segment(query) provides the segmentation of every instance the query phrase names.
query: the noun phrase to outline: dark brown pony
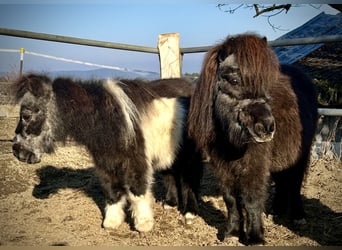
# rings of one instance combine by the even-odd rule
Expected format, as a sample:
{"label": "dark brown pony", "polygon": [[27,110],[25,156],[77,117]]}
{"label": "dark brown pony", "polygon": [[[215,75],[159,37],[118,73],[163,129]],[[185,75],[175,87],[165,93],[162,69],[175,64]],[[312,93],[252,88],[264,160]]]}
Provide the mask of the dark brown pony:
{"label": "dark brown pony", "polygon": [[276,214],[288,214],[295,220],[304,220],[304,210],[302,204],[300,192],[304,175],[307,169],[312,141],[315,132],[317,115],[317,100],[315,88],[311,81],[301,72],[290,66],[280,66],[275,54],[267,44],[266,39],[253,34],[244,34],[230,37],[222,43],[210,49],[206,55],[201,73],[190,105],[188,121],[189,134],[197,144],[210,158],[212,169],[220,181],[221,189],[228,211],[226,234],[228,236],[236,232],[240,234],[240,240],[247,244],[264,243],[264,231],[262,217],[267,191],[269,175],[272,175],[276,188],[273,209]]}

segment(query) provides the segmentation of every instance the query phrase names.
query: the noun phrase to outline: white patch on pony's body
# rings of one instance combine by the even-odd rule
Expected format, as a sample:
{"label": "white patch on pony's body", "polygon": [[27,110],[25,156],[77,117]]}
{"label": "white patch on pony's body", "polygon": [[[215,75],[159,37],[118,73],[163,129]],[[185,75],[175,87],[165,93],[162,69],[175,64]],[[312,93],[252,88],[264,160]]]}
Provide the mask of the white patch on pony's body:
{"label": "white patch on pony's body", "polygon": [[169,168],[173,163],[180,147],[182,143],[182,135],[184,123],[185,113],[181,105],[176,98],[161,98],[153,101],[148,108],[148,111],[141,115],[141,126],[145,142],[145,153],[148,160],[153,166],[154,170],[160,170]]}
{"label": "white patch on pony's body", "polygon": [[104,88],[116,98],[122,110],[126,124],[127,128],[127,144],[131,142],[135,137],[134,124],[137,123],[138,117],[139,117],[137,108],[130,98],[129,98],[123,90],[119,85],[120,81],[115,81],[108,79],[103,84]]}
{"label": "white patch on pony's body", "polygon": [[137,196],[133,195],[129,190],[128,195],[128,196],[131,202],[131,205],[132,215],[134,219],[134,224],[136,229],[140,232],[147,232],[152,230],[154,225],[154,218],[152,204],[153,200],[153,196],[149,188],[145,194],[146,195]]}
{"label": "white patch on pony's body", "polygon": [[103,222],[103,227],[105,228],[116,229],[124,222],[125,216],[124,207],[126,204],[126,198],[124,195],[117,203],[113,204],[107,204],[105,208],[105,218]]}

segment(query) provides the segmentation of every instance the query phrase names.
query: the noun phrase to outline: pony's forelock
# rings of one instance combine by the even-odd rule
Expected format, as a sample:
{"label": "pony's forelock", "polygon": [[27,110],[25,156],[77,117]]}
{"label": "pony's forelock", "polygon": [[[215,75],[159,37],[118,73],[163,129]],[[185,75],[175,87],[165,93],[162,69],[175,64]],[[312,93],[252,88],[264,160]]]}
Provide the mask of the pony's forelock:
{"label": "pony's forelock", "polygon": [[279,63],[275,54],[271,48],[268,45],[266,40],[259,36],[254,34],[246,34],[238,35],[239,36],[230,37],[224,42],[226,49],[228,46],[231,53],[234,53],[241,72],[242,80],[243,84],[248,88],[252,90],[252,93],[256,94],[265,91],[264,88],[268,89],[270,84],[278,80],[279,74]]}
{"label": "pony's forelock", "polygon": [[51,79],[45,75],[36,74],[32,73],[29,73],[22,76],[15,81],[11,87],[11,93],[13,97],[13,102],[17,103],[21,100],[26,93],[29,92],[33,95],[37,97],[41,97],[50,93],[46,89],[48,85],[51,85]]}

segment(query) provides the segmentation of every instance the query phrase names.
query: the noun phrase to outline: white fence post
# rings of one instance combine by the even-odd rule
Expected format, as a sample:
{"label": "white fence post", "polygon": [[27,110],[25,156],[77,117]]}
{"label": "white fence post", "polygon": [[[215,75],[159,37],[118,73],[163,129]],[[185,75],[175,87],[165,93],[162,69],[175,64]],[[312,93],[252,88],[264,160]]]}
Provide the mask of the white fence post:
{"label": "white fence post", "polygon": [[22,76],[23,68],[23,63],[25,50],[24,48],[20,48],[20,65],[19,76]]}

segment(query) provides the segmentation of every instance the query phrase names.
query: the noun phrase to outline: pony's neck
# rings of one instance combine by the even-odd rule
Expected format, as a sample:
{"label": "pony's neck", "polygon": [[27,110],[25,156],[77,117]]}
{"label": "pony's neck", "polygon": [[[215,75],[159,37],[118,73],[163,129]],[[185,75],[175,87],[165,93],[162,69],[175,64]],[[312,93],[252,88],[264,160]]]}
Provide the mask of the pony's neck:
{"label": "pony's neck", "polygon": [[[244,143],[240,138],[245,136],[239,134],[244,132],[240,131],[235,131],[240,133],[231,134],[233,130],[226,130],[224,133],[217,131],[215,136],[216,140],[213,141],[213,145],[209,146],[213,149],[216,150],[216,154],[219,154],[221,158],[223,158],[229,161],[237,160],[243,156],[248,148],[249,143]],[[231,131],[228,133],[227,135],[227,131]]]}
{"label": "pony's neck", "polygon": [[56,98],[56,97],[53,93],[47,105],[47,125],[55,141],[66,141],[68,134],[64,131],[68,131],[67,130],[65,126],[67,125],[63,122],[65,120],[61,118],[65,115],[65,114],[59,110],[57,105]]}

